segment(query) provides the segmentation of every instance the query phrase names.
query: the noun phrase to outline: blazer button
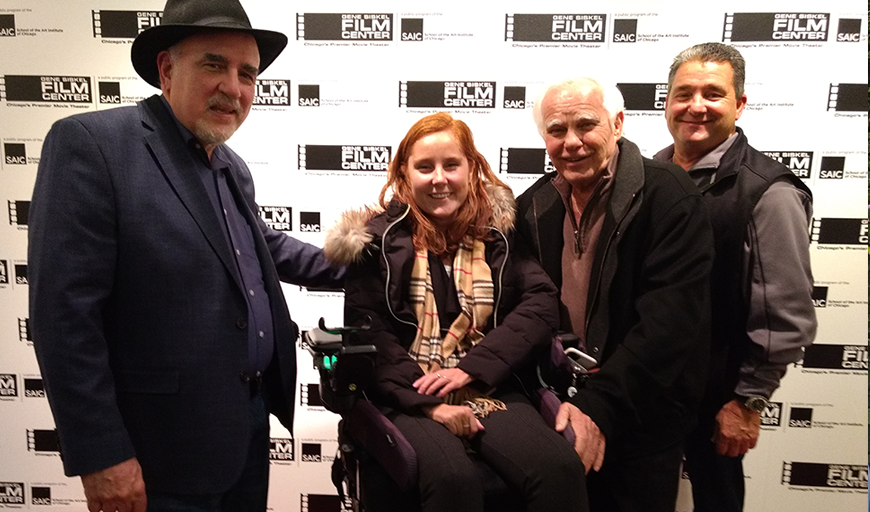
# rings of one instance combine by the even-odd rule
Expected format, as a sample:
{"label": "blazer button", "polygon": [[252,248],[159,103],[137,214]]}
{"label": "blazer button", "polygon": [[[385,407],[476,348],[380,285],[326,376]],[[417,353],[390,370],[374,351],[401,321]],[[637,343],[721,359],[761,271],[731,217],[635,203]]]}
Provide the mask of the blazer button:
{"label": "blazer button", "polygon": [[236,323],[236,327],[241,330],[243,330],[247,328],[247,320],[243,318],[239,318]]}

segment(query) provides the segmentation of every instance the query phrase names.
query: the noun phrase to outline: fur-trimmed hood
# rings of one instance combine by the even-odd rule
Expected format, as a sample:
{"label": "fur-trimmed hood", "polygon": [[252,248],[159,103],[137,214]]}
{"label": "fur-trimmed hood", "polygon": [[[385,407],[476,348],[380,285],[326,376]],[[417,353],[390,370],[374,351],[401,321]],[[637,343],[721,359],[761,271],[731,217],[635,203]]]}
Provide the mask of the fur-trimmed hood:
{"label": "fur-trimmed hood", "polygon": [[[323,248],[325,256],[333,263],[345,265],[355,262],[362,256],[368,244],[372,242],[374,235],[371,230],[371,221],[379,215],[386,214],[380,206],[369,206],[345,211],[337,223],[328,231]],[[516,203],[514,195],[509,188],[487,183],[486,190],[492,209],[492,215],[490,219],[490,225],[494,228],[505,233],[513,230],[516,213]],[[406,210],[403,204],[402,213]]]}

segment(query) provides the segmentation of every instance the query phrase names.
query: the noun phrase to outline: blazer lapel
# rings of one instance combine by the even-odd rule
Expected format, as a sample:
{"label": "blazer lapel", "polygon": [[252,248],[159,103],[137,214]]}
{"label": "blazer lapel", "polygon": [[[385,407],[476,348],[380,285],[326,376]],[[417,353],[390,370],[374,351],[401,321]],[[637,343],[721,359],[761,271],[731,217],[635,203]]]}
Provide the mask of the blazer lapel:
{"label": "blazer lapel", "polygon": [[146,129],[144,138],[162,172],[180,200],[189,212],[210,245],[241,289],[241,282],[235,261],[210,199],[199,176],[191,170],[195,168],[194,157],[186,146],[171,116],[158,96],[155,95],[138,104],[143,124]]}

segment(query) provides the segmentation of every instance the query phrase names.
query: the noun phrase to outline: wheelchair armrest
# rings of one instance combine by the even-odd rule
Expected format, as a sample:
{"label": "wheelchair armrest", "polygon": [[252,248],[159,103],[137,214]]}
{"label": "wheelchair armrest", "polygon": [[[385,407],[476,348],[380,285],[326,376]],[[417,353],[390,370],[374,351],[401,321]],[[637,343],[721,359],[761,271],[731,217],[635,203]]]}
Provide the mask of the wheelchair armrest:
{"label": "wheelchair armrest", "polygon": [[396,427],[372,404],[365,400],[358,400],[344,418],[346,427],[352,439],[387,472],[403,492],[415,492],[417,488],[418,475],[417,456],[410,444]]}
{"label": "wheelchair armrest", "polygon": [[[543,388],[536,389],[538,401],[537,405],[539,412],[545,421],[551,428],[555,428],[555,421],[561,402],[557,396],[550,390]],[[569,422],[562,434],[573,447],[575,439],[575,433]]]}

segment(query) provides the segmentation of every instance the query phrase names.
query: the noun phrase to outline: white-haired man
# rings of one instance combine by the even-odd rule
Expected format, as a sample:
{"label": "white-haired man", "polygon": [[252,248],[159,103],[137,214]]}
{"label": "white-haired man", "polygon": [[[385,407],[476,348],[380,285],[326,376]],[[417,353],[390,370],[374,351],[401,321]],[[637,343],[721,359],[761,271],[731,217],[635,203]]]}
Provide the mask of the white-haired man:
{"label": "white-haired man", "polygon": [[622,93],[586,78],[550,85],[536,102],[533,114],[556,172],[545,175],[518,198],[517,228],[522,242],[538,258],[561,292],[561,329],[578,334],[581,348],[598,361],[598,368],[562,406],[557,419],[557,430],[571,424],[576,434],[575,448],[586,466],[591,510],[606,511],[673,512],[678,489],[683,437],[693,423],[705,376],[709,339],[709,274],[713,257],[712,231],[700,193],[679,167],[643,158],[637,146],[622,137],[624,118]]}

